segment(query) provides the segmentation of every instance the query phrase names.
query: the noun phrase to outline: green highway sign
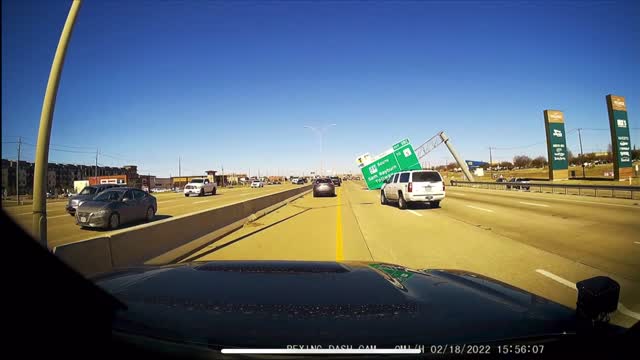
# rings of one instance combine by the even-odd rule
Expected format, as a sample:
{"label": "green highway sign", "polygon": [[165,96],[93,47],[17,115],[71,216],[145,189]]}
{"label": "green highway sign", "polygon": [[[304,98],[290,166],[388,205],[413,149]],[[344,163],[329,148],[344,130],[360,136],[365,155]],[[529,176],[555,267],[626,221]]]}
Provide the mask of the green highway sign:
{"label": "green highway sign", "polygon": [[362,174],[367,186],[371,190],[381,188],[384,181],[391,175],[400,171],[411,170],[420,170],[421,166],[415,153],[408,139],[406,139],[394,145],[390,149],[379,155],[369,162],[361,166]]}

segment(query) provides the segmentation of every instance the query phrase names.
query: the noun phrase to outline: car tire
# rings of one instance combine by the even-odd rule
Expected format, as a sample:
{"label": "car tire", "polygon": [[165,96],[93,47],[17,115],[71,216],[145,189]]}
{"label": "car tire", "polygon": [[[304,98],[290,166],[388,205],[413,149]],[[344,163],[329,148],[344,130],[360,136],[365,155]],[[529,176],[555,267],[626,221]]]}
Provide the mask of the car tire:
{"label": "car tire", "polygon": [[184,196],[186,197],[190,197],[188,196],[190,195],[185,193]]}
{"label": "car tire", "polygon": [[108,229],[115,229],[119,227],[120,225],[120,221],[119,214],[115,213],[113,213],[109,216]]}
{"label": "car tire", "polygon": [[313,192],[313,197],[315,197],[313,198],[318,197],[317,193],[315,192]]}
{"label": "car tire", "polygon": [[384,191],[381,191],[381,198],[380,196],[381,204],[383,205],[387,205],[388,203],[388,201],[384,193]]}
{"label": "car tire", "polygon": [[212,197],[214,195],[216,195],[217,190],[217,186],[216,188],[215,186],[211,192]]}
{"label": "car tire", "polygon": [[75,213],[69,213],[69,215],[70,215],[74,217],[75,217]]}
{"label": "car tire", "polygon": [[403,210],[408,208],[408,204],[404,198],[402,193],[399,193],[398,200],[398,208]]}
{"label": "car tire", "polygon": [[154,215],[155,215],[152,207],[148,207],[147,211],[146,212],[145,220],[148,222],[149,222],[153,221]]}
{"label": "car tire", "polygon": [[430,207],[433,208],[439,208],[440,206],[440,202],[439,200],[437,201],[430,202]]}
{"label": "car tire", "polygon": [[202,188],[199,194],[199,196],[204,196],[205,194],[204,188]]}

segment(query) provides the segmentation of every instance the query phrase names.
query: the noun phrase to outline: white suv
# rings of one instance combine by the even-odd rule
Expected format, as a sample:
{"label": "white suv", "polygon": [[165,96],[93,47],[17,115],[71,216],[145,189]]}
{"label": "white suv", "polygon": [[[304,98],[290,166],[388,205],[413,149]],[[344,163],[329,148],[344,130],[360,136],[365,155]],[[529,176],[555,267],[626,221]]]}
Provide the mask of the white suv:
{"label": "white suv", "polygon": [[203,196],[207,193],[211,193],[211,195],[215,195],[217,190],[217,185],[215,182],[211,182],[207,179],[197,178],[191,180],[184,188],[183,193],[186,198],[192,194],[196,194],[199,196]]}
{"label": "white suv", "polygon": [[420,202],[429,203],[432,208],[437,208],[442,200],[445,198],[445,185],[441,176],[437,171],[421,170],[405,171],[394,174],[387,179],[380,190],[380,194],[381,204],[386,204],[390,201],[398,202],[398,207],[405,210],[410,202]]}

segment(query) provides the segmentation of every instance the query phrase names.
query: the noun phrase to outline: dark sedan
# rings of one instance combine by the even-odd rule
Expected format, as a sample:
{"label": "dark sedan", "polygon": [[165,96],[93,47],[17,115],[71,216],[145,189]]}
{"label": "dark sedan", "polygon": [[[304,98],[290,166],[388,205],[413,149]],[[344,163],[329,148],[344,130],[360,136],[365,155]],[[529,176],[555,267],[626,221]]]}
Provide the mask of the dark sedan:
{"label": "dark sedan", "polygon": [[316,180],[313,185],[313,197],[326,196],[335,196],[336,194],[334,185],[331,179],[327,178],[322,178]]}
{"label": "dark sedan", "polygon": [[331,181],[333,182],[334,186],[338,186],[337,187],[341,186],[341,182],[342,182],[340,178],[338,177],[331,177]]}
{"label": "dark sedan", "polygon": [[157,201],[155,197],[141,190],[127,187],[107,189],[92,199],[81,204],[76,213],[76,221],[79,226],[83,227],[92,227],[113,229],[117,228],[122,224],[139,220],[152,221],[157,210]]}
{"label": "dark sedan", "polygon": [[530,183],[529,179],[525,178],[512,178],[507,182],[506,189],[516,189],[520,190],[520,189],[529,191],[530,187],[529,183]]}

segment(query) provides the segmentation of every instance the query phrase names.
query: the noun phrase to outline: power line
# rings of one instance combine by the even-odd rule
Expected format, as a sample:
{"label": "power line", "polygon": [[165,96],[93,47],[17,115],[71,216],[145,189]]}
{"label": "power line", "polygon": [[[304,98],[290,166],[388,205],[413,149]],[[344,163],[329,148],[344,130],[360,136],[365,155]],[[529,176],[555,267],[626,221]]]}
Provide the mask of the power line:
{"label": "power line", "polygon": [[492,150],[513,150],[529,148],[534,146],[546,143],[546,141],[542,141],[523,146],[511,147],[504,148],[498,147],[491,147]]}
{"label": "power line", "polygon": [[63,147],[69,148],[84,149],[93,149],[93,147],[79,146],[64,145],[56,144],[50,144],[50,146]]}

